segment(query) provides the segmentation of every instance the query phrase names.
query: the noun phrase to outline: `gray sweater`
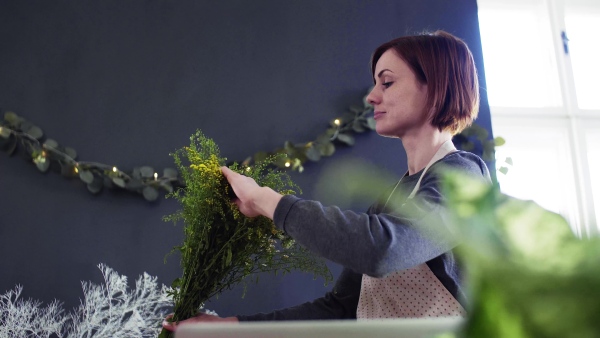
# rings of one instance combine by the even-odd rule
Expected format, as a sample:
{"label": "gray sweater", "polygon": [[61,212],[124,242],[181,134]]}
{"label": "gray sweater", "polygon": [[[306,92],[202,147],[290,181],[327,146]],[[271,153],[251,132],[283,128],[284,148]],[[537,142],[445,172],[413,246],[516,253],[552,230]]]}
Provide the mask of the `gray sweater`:
{"label": "gray sweater", "polygon": [[[366,213],[340,210],[337,206],[327,207],[316,201],[304,200],[291,195],[283,197],[275,209],[274,220],[277,227],[284,230],[299,243],[318,255],[344,266],[332,290],[323,297],[294,307],[247,316],[241,315],[237,316],[240,321],[282,320],[349,319],[355,319],[363,274],[375,277],[382,277],[394,272],[426,263],[442,283],[456,299],[464,305],[465,298],[461,284],[461,274],[453,250],[460,242],[449,227],[450,222],[444,205],[446,200],[440,191],[439,170],[447,168],[460,171],[470,176],[491,182],[487,166],[477,155],[468,152],[460,151],[448,155],[431,166],[425,174],[415,197],[409,200],[405,199],[421,177],[422,171],[403,178],[388,205],[383,207],[392,189],[384,193],[381,200],[372,205]],[[404,203],[391,203],[399,200]]]}

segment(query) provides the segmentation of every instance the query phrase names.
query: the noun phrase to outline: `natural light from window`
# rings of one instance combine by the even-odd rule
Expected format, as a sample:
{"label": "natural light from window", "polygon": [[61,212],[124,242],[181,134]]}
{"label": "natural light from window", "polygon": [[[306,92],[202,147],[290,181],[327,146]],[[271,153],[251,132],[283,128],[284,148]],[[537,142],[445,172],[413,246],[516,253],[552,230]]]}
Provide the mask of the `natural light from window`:
{"label": "natural light from window", "polygon": [[582,109],[600,109],[600,86],[598,82],[600,78],[600,14],[594,13],[568,12],[565,20],[568,33],[570,52],[577,95],[578,106]]}
{"label": "natural light from window", "polygon": [[548,33],[548,25],[540,16],[537,1],[520,3],[516,8],[507,8],[501,5],[485,6],[479,6],[479,18],[486,77],[488,98],[491,106],[516,107],[554,107],[562,104],[558,82],[558,76],[556,64],[553,57],[552,40]]}

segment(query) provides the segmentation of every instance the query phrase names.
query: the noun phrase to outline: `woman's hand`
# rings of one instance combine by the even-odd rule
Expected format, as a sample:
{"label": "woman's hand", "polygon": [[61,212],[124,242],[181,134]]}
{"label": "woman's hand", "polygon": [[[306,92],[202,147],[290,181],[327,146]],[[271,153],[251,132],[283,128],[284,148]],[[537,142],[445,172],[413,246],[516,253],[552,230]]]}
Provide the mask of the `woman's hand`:
{"label": "woman's hand", "polygon": [[213,315],[203,313],[194,317],[184,320],[177,322],[170,322],[169,319],[174,315],[172,314],[168,315],[162,323],[162,327],[168,331],[175,332],[178,326],[183,324],[198,323],[217,323],[226,322],[233,323],[237,323],[240,321],[235,317],[225,317],[223,318]]}
{"label": "woman's hand", "polygon": [[251,178],[237,173],[226,167],[221,167],[222,172],[228,181],[237,197],[234,201],[242,213],[248,217],[255,217],[261,215],[268,217],[272,219],[276,207],[282,195],[267,187],[261,187]]}

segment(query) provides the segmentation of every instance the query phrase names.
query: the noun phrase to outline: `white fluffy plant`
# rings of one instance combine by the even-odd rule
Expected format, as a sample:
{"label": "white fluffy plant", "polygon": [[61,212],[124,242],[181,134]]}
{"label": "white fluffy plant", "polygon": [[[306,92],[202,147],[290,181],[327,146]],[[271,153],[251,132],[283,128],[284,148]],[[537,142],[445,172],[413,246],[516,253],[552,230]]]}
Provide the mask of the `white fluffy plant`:
{"label": "white fluffy plant", "polygon": [[163,285],[159,286],[156,278],[145,273],[136,280],[134,289],[128,290],[127,277],[119,274],[104,264],[98,265],[104,277],[104,284],[98,285],[88,282],[82,282],[84,297],[78,307],[68,314],[64,313],[59,302],[55,301],[45,308],[41,308],[41,302],[19,299],[23,288],[19,286],[0,297],[0,337],[16,338],[31,337],[101,338],[106,337],[156,337],[160,330],[159,324],[169,311],[173,300],[168,295],[169,288]]}

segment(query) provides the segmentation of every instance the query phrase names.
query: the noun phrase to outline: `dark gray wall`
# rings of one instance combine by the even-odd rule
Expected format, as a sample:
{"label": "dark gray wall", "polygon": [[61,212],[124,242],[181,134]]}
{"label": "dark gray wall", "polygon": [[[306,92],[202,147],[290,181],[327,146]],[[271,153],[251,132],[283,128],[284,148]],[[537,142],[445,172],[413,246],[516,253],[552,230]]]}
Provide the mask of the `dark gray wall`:
{"label": "dark gray wall", "polygon": [[[371,1],[323,0],[125,1],[44,1],[14,0],[0,2],[0,112],[13,111],[43,128],[47,136],[78,151],[81,160],[112,164],[124,169],[147,164],[162,169],[173,165],[168,153],[188,143],[190,135],[199,127],[220,145],[223,155],[238,161],[259,150],[271,150],[282,145],[284,141],[305,142],[325,130],[328,122],[352,104],[359,104],[371,83],[368,63],[373,48],[392,38],[424,30],[444,29],[465,39],[472,49],[483,80],[482,60],[475,0],[375,0]],[[181,229],[161,220],[162,216],[173,212],[179,207],[172,199],[150,204],[138,196],[107,191],[96,197],[88,193],[81,181],[65,179],[55,173],[40,174],[30,162],[0,152],[0,294],[22,283],[25,296],[48,302],[55,298],[64,301],[67,309],[77,305],[82,294],[79,281],[102,281],[97,263],[104,263],[133,280],[145,271],[167,284],[180,274],[177,256],[163,264],[164,255],[182,240]],[[223,315],[264,311],[292,305],[320,296],[331,287],[297,272],[285,277],[262,276],[259,284],[251,285],[244,300],[240,288],[227,292],[208,306]],[[400,175],[406,170],[405,155],[400,143],[371,134],[359,136],[355,147],[338,150],[338,156],[306,167],[305,173],[293,175],[309,199],[323,164],[348,156],[360,156]],[[485,91],[478,123],[491,130]],[[340,267],[330,264],[336,276]]]}

